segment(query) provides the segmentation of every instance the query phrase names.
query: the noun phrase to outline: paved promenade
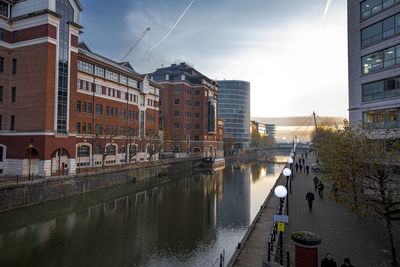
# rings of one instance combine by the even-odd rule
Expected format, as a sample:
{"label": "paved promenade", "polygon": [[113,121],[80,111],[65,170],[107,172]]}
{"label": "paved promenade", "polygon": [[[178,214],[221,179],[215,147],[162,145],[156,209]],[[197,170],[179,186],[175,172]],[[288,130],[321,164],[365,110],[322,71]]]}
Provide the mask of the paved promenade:
{"label": "paved promenade", "polygon": [[[356,267],[369,267],[390,266],[391,257],[389,237],[384,221],[373,222],[372,218],[366,218],[360,219],[353,213],[348,212],[345,207],[327,198],[330,192],[329,188],[325,187],[324,198],[320,199],[317,192],[314,192],[316,198],[313,204],[313,211],[309,212],[307,202],[304,197],[310,188],[314,189],[313,180],[314,175],[310,170],[310,175],[296,173],[292,185],[293,194],[289,198],[289,214],[290,220],[288,225],[285,225],[284,240],[284,249],[291,251],[291,257],[294,263],[294,244],[290,239],[290,234],[295,231],[302,230],[310,231],[320,235],[322,239],[322,243],[319,248],[319,263],[325,256],[325,252],[331,252],[338,266],[342,265],[344,257],[350,257],[352,264]],[[399,249],[400,243],[400,230],[397,223],[395,226],[396,242]],[[315,161],[313,156],[309,156],[306,162],[310,167]],[[300,158],[296,154],[296,161]],[[314,174],[319,177],[319,172]],[[400,249],[397,250],[399,255]]]}

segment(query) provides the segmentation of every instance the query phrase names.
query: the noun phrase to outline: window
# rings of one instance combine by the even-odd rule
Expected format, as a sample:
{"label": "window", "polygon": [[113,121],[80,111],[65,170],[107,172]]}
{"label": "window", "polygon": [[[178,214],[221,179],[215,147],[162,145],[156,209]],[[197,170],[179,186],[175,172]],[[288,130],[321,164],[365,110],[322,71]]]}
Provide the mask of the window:
{"label": "window", "polygon": [[102,94],[102,86],[100,84],[96,84],[96,93],[101,94]]}
{"label": "window", "polygon": [[80,60],[78,60],[78,69],[82,71],[87,72],[91,74],[93,74],[94,65],[84,61]]}
{"label": "window", "polygon": [[114,145],[108,145],[106,151],[107,151],[107,155],[115,155],[116,153],[116,146]]}
{"label": "window", "polygon": [[118,115],[118,108],[115,108],[115,116],[117,119]]}
{"label": "window", "polygon": [[365,28],[361,31],[362,40],[361,41],[361,46],[363,47],[373,43],[377,42],[394,35],[400,33],[400,13],[396,15],[385,19]]}
{"label": "window", "polygon": [[391,98],[395,97],[400,96],[400,76],[392,78],[391,78],[362,85],[362,101],[364,102],[383,99]]}
{"label": "window", "polygon": [[102,133],[102,125],[98,124],[96,124],[95,129],[96,133],[101,135]]}
{"label": "window", "polygon": [[94,150],[94,154],[98,155],[103,153],[101,153],[102,148],[101,150],[101,145],[96,145]]}
{"label": "window", "polygon": [[88,103],[88,113],[92,113],[93,112],[93,108],[92,103]]}
{"label": "window", "polygon": [[86,133],[86,123],[82,123],[82,133]]}
{"label": "window", "polygon": [[180,88],[179,87],[175,87],[174,89],[174,93],[180,93]]}
{"label": "window", "polygon": [[98,115],[102,115],[102,105],[96,104],[96,114]]}
{"label": "window", "polygon": [[199,136],[195,136],[194,139],[195,141],[199,141],[199,139],[200,141]]}
{"label": "window", "polygon": [[4,102],[3,101],[3,86],[0,86],[0,103]]}
{"label": "window", "polygon": [[396,45],[398,46],[391,47],[384,50],[373,53],[362,57],[362,73],[365,74],[386,68],[388,68],[396,65],[400,65],[400,45]]}
{"label": "window", "polygon": [[120,134],[122,135],[126,135],[125,131],[125,127],[123,126],[121,126],[120,129]]}
{"label": "window", "polygon": [[4,57],[0,57],[0,72],[3,73],[4,71]]}
{"label": "window", "polygon": [[2,1],[0,1],[0,15],[7,17],[8,17],[8,4]]}
{"label": "window", "polygon": [[179,128],[179,123],[174,123],[174,128],[178,128],[177,129]]}
{"label": "window", "polygon": [[399,0],[368,0],[361,2],[361,18],[364,19],[378,13],[382,10],[394,5],[396,3],[400,2]]}
{"label": "window", "polygon": [[106,106],[105,115],[108,116],[109,116],[109,106]]}
{"label": "window", "polygon": [[12,63],[12,74],[16,74],[17,60],[16,58],[13,58]]}
{"label": "window", "polygon": [[179,117],[179,111],[174,111],[174,113],[175,117]]}
{"label": "window", "polygon": [[124,119],[126,118],[126,110],[125,109],[121,109],[120,114],[121,118]]}
{"label": "window", "polygon": [[18,31],[14,31],[13,34],[13,41],[15,44],[18,40]]}
{"label": "window", "polygon": [[2,130],[2,115],[0,115],[0,130]]}
{"label": "window", "polygon": [[82,145],[84,146],[79,146],[78,149],[78,157],[89,157],[90,155],[90,147],[86,145]]}
{"label": "window", "polygon": [[77,133],[81,133],[81,126],[80,122],[77,122],[76,125],[76,129]]}
{"label": "window", "polygon": [[195,113],[195,118],[200,118],[200,114],[199,113]]}
{"label": "window", "polygon": [[88,122],[87,127],[88,125],[87,130],[90,135],[92,132],[92,125],[93,124],[89,123]]}
{"label": "window", "polygon": [[175,99],[174,102],[175,104],[179,104],[180,103],[179,99]]}
{"label": "window", "polygon": [[87,112],[87,102],[83,102],[82,105],[82,112],[85,113]]}
{"label": "window", "polygon": [[97,66],[95,68],[95,74],[99,76],[104,77],[105,75],[105,69]]}
{"label": "window", "polygon": [[375,110],[371,111],[363,112],[363,122],[364,126],[368,127],[381,129],[398,128],[400,127],[399,120],[400,116],[400,109],[398,108],[396,109]]}
{"label": "window", "polygon": [[113,81],[118,82],[119,82],[119,77],[118,73],[113,72],[109,70],[106,70],[106,78]]}
{"label": "window", "polygon": [[80,112],[81,112],[81,101],[77,101],[77,111]]}
{"label": "window", "polygon": [[126,153],[125,148],[126,147],[122,145],[120,148],[120,153]]}
{"label": "window", "polygon": [[200,90],[195,90],[195,95],[200,95]]}
{"label": "window", "polygon": [[195,129],[200,129],[200,125],[199,124],[195,124]]}
{"label": "window", "polygon": [[198,107],[200,106],[200,102],[199,101],[195,101],[195,106]]}
{"label": "window", "polygon": [[3,41],[5,40],[5,30],[1,28],[0,29],[0,40]]}

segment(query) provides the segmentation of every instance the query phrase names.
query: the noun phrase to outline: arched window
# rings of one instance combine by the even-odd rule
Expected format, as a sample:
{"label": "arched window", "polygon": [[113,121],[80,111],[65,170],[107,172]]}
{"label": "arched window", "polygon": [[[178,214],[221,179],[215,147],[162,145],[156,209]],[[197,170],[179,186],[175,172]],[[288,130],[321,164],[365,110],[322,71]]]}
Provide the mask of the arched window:
{"label": "arched window", "polygon": [[107,155],[115,155],[116,153],[116,146],[114,145],[110,145],[108,146],[107,147]]}
{"label": "arched window", "polygon": [[90,155],[90,147],[86,145],[82,145],[84,146],[79,146],[78,149],[78,157],[89,157]]}
{"label": "arched window", "polygon": [[0,162],[2,162],[5,155],[4,156],[5,151],[4,147],[0,145]]}

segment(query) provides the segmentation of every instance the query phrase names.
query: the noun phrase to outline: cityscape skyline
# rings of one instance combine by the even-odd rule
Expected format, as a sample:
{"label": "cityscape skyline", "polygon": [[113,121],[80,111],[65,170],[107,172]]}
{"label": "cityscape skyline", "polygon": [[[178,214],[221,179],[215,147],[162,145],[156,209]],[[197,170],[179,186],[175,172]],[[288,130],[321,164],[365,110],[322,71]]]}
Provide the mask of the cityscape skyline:
{"label": "cityscape skyline", "polygon": [[[118,1],[112,6],[107,5],[102,1],[97,1],[95,5],[86,0],[82,3],[84,9],[81,15],[81,25],[85,25],[80,40],[85,42],[98,53],[118,61],[131,45],[148,26],[152,28],[127,59],[138,72],[143,73],[151,72],[163,65],[168,67],[171,63],[188,62],[210,78],[218,80],[229,79],[250,81],[252,85],[251,100],[251,117],[273,117],[310,115],[313,110],[324,116],[348,116],[347,83],[346,1],[306,1],[299,10],[295,1],[288,1],[294,5],[256,0],[244,7],[242,1],[219,1],[215,3],[208,1],[150,1]],[[151,50],[151,48],[169,32],[185,10],[187,11],[167,38]],[[103,20],[98,19],[99,13],[105,15]]]}

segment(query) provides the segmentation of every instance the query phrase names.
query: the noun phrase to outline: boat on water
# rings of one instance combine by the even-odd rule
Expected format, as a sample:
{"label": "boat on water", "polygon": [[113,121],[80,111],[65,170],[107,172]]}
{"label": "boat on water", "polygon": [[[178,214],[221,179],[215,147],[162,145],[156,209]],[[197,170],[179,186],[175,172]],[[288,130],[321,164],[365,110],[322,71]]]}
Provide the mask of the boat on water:
{"label": "boat on water", "polygon": [[218,168],[225,167],[225,158],[216,158],[208,157],[203,159],[202,167],[208,169],[214,169]]}

